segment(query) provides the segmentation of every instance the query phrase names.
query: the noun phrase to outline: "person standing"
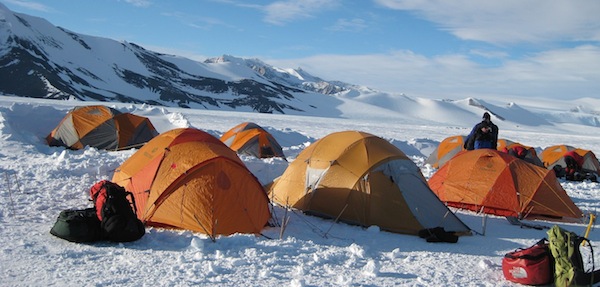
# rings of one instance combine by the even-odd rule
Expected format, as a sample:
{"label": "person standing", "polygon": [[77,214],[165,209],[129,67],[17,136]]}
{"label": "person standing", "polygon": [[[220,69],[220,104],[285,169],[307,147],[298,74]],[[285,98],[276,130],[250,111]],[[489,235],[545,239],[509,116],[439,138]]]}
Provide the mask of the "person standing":
{"label": "person standing", "polygon": [[582,168],[584,161],[583,157],[573,150],[566,152],[563,156],[566,165],[565,170],[565,176],[567,180],[574,180],[579,181],[584,179],[584,176],[582,176]]}
{"label": "person standing", "polygon": [[497,149],[498,131],[498,127],[491,120],[491,115],[486,111],[483,115],[482,121],[474,126],[467,138],[464,145],[464,149],[470,150],[486,148],[493,149]]}

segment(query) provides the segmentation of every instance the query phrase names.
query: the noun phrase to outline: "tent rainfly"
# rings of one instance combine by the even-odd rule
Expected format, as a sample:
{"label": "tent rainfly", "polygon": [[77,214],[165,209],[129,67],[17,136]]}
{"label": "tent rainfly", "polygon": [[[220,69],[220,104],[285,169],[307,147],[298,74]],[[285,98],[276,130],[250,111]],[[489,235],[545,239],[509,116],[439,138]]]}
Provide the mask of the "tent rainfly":
{"label": "tent rainfly", "polygon": [[260,126],[251,122],[244,122],[234,127],[225,133],[221,138],[224,143],[239,154],[244,154],[260,158],[280,157],[285,158],[282,148],[272,135]]}
{"label": "tent rainfly", "polygon": [[534,147],[523,145],[523,144],[506,139],[498,139],[497,150],[505,152],[509,152],[513,149],[518,149],[520,148],[527,152],[522,159],[532,164],[542,167],[544,167],[543,163],[538,156],[536,151]]}
{"label": "tent rainfly", "polygon": [[532,219],[541,218],[552,220],[564,220],[581,219],[583,215],[582,211],[576,206],[557,180],[554,171],[534,165],[502,152],[490,149],[479,149],[477,150],[461,152],[439,169],[429,180],[429,186],[436,193],[440,200],[454,207],[501,216],[507,216]]}
{"label": "tent rainfly", "polygon": [[559,165],[566,168],[566,163],[564,159],[565,154],[570,151],[574,151],[578,154],[583,157],[583,163],[582,170],[600,175],[600,164],[597,158],[593,152],[589,150],[582,149],[567,145],[556,145],[545,148],[540,154],[540,158],[543,163],[548,169],[552,170],[554,166]]}
{"label": "tent rainfly", "polygon": [[112,181],[124,187],[134,195],[138,216],[146,225],[190,230],[206,234],[213,238],[217,235],[229,235],[235,233],[260,233],[270,217],[269,203],[267,195],[259,181],[246,167],[236,153],[215,137],[205,132],[191,128],[172,129],[157,136],[136,152],[115,171]]}
{"label": "tent rainfly", "polygon": [[465,150],[464,145],[467,136],[457,135],[455,136],[448,137],[441,141],[437,148],[433,151],[427,159],[426,158],[425,164],[430,164],[434,168],[438,168],[442,166],[454,156],[461,151]]}
{"label": "tent rainfly", "polygon": [[46,138],[47,143],[51,146],[63,146],[72,149],[81,149],[88,145],[99,149],[116,150],[132,148],[136,148],[150,140],[158,134],[149,119],[129,113],[122,113],[115,109],[99,105],[91,106],[76,107],[67,114],[58,125]]}
{"label": "tent rainfly", "polygon": [[443,204],[429,188],[426,181],[419,168],[401,151],[386,140],[368,133],[357,131],[344,131],[327,135],[304,149],[279,178],[275,179],[269,188],[269,194],[273,201],[281,205],[298,209],[310,214],[338,220],[348,223],[367,227],[373,225],[392,232],[417,235],[420,230],[439,227],[443,227],[445,231],[461,234],[470,234],[470,229]]}

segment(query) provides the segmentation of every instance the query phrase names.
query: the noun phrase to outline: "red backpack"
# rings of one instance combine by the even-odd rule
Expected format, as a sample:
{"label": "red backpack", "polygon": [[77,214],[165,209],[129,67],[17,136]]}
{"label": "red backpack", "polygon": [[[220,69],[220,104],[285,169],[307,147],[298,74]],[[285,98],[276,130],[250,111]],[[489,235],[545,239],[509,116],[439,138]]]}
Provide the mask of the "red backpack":
{"label": "red backpack", "polygon": [[145,233],[145,228],[143,223],[136,217],[135,201],[132,193],[127,191],[122,187],[108,180],[103,180],[93,185],[90,190],[90,194],[96,210],[96,214],[101,223],[102,230],[106,235],[109,240],[120,242],[134,241],[142,237]]}

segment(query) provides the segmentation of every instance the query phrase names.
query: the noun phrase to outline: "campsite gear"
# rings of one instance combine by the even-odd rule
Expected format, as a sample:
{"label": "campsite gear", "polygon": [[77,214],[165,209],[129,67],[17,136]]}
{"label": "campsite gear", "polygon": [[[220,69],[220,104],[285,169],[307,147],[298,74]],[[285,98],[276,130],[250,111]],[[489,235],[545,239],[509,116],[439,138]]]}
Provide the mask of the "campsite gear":
{"label": "campsite gear", "polygon": [[549,169],[553,169],[554,166],[559,165],[564,169],[567,165],[565,161],[565,156],[569,151],[573,151],[582,157],[583,157],[583,162],[581,165],[581,173],[590,173],[594,175],[600,175],[600,163],[595,155],[592,151],[578,148],[572,146],[566,145],[556,145],[545,148],[540,154],[540,158],[544,165]]}
{"label": "campsite gear", "polygon": [[512,252],[507,253],[502,260],[502,267],[503,273],[506,279],[512,282],[529,285],[542,285],[552,283],[554,279],[553,266],[554,264],[552,255],[549,249],[548,241],[544,238],[528,248],[520,248]]}
{"label": "campsite gear", "polygon": [[550,227],[544,225],[538,224],[532,224],[523,222],[519,219],[517,217],[511,216],[506,216],[507,221],[511,224],[514,225],[520,226],[522,228],[530,228],[540,230],[549,229]]}
{"label": "campsite gear", "polygon": [[521,219],[528,219],[543,218],[547,220],[560,220],[581,219],[584,215],[567,194],[558,181],[553,171],[533,165],[502,152],[491,149],[483,149],[461,152],[444,165],[434,174],[429,178],[429,185],[442,202],[454,207],[501,216],[512,216]]}
{"label": "campsite gear", "polygon": [[95,206],[97,216],[101,223],[100,226],[107,239],[117,242],[128,242],[140,239],[145,233],[145,228],[143,223],[136,217],[135,206],[135,201],[132,193],[128,192],[122,187],[110,181],[104,180],[97,183],[90,189],[90,193]]}
{"label": "campsite gear", "polygon": [[384,230],[393,232],[417,235],[420,229],[442,227],[449,232],[458,233],[470,233],[470,229],[431,192],[422,173],[415,163],[396,147],[384,139],[368,133],[357,131],[344,131],[330,134],[313,143],[301,152],[280,177],[274,180],[269,189],[272,201],[284,206],[299,209],[306,213],[366,227],[375,225]]}
{"label": "campsite gear", "polygon": [[147,143],[115,170],[112,180],[134,194],[137,210],[137,215],[146,225],[190,230],[206,234],[214,239],[216,235],[230,235],[236,233],[250,233],[259,234],[271,216],[268,197],[259,181],[247,168],[235,152],[217,138],[203,131],[192,128],[179,128],[162,133]]}
{"label": "campsite gear", "polygon": [[426,239],[427,242],[441,242],[454,243],[458,242],[458,237],[452,232],[445,231],[442,227],[431,228],[423,229],[418,232],[418,236],[422,238]]}
{"label": "campsite gear", "polygon": [[45,138],[49,146],[64,146],[71,149],[81,149],[88,145],[99,149],[114,150],[124,149],[137,147],[151,139],[158,134],[149,119],[129,113],[122,113],[115,109],[100,105],[90,106],[77,107],[70,111],[50,134]]}
{"label": "campsite gear", "polygon": [[228,130],[220,139],[224,143],[239,154],[243,154],[253,156],[259,158],[263,158],[278,157],[285,158],[282,148],[272,135],[260,126],[251,122],[244,122]]}
{"label": "campsite gear", "polygon": [[427,159],[426,158],[425,164],[430,164],[434,168],[438,168],[442,166],[454,156],[461,151],[465,150],[463,146],[465,145],[466,136],[458,135],[454,136],[448,137],[441,141],[437,148],[433,151]]}
{"label": "campsite gear", "polygon": [[[587,238],[579,236],[575,233],[561,228],[555,224],[548,232],[549,246],[555,261],[554,270],[554,282],[556,287],[580,285],[591,285],[600,282],[600,270],[595,270],[592,246]],[[591,267],[591,271],[586,271],[586,267],[580,251],[581,242],[587,242],[590,249],[591,259]]]}
{"label": "campsite gear", "polygon": [[55,223],[49,232],[53,235],[66,240],[79,243],[86,242],[92,242],[104,239],[104,235],[101,228],[101,223],[95,212],[95,207],[79,210],[65,210],[61,211]]}
{"label": "campsite gear", "polygon": [[596,217],[595,214],[591,213],[589,215],[590,218],[587,226],[586,229],[584,236],[586,238],[588,238],[589,234],[590,231],[595,222]]}

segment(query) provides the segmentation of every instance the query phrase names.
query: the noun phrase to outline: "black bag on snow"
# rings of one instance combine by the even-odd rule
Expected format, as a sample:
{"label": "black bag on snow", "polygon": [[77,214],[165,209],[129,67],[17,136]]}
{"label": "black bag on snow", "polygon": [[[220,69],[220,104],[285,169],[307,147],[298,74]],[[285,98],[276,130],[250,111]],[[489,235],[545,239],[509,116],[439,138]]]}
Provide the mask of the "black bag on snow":
{"label": "black bag on snow", "polygon": [[51,234],[60,238],[73,242],[81,243],[84,242],[92,242],[102,240],[104,236],[101,226],[101,223],[96,215],[95,207],[79,210],[65,210],[61,211],[55,223],[50,231]]}
{"label": "black bag on snow", "polygon": [[419,230],[418,233],[419,237],[426,239],[426,241],[431,243],[434,242],[441,242],[454,243],[458,242],[458,236],[453,233],[454,232],[445,231],[443,227],[436,227],[434,228],[430,228]]}
{"label": "black bag on snow", "polygon": [[[132,193],[127,191],[122,187],[109,181],[103,181],[98,194],[106,193],[104,196],[93,196],[96,208],[100,210],[102,220],[100,225],[107,239],[112,241],[121,242],[128,242],[140,239],[145,233],[145,225],[137,218],[136,214],[134,198]],[[102,197],[104,200],[103,204],[95,200]]]}

